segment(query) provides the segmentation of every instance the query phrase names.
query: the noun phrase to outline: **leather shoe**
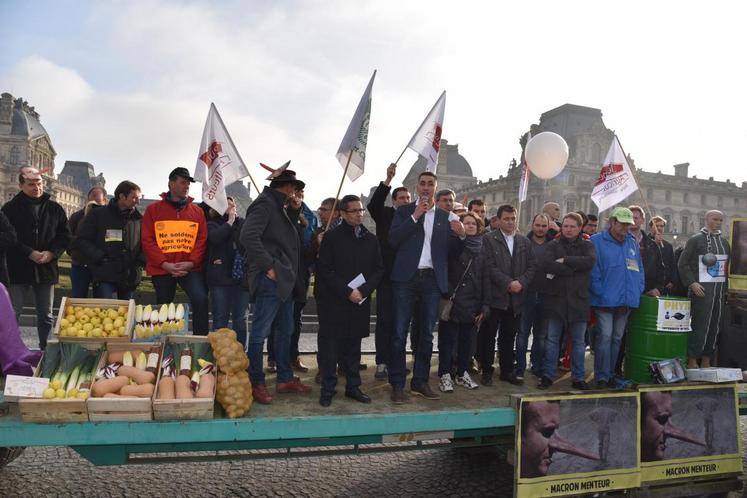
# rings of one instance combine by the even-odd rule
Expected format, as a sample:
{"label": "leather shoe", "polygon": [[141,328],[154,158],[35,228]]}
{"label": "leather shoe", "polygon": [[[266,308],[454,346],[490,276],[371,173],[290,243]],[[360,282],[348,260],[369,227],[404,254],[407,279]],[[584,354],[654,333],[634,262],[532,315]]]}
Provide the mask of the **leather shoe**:
{"label": "leather shoe", "polygon": [[391,395],[391,401],[395,404],[404,404],[407,400],[407,396],[404,391],[404,387],[394,387],[393,385]]}
{"label": "leather shoe", "polygon": [[411,385],[411,389],[410,389],[412,393],[423,397],[430,400],[436,400],[440,399],[440,395],[434,392],[431,388],[428,383],[425,383],[419,386]]}
{"label": "leather shoe", "polygon": [[270,404],[274,400],[267,389],[265,384],[259,384],[254,386],[253,387],[252,394],[254,400],[261,404]]}
{"label": "leather shoe", "polygon": [[268,360],[268,362],[267,366],[265,370],[267,373],[277,373],[276,362],[272,360]]}
{"label": "leather shoe", "polygon": [[292,381],[285,383],[278,383],[276,386],[276,393],[307,393],[312,391],[312,387],[302,383],[300,381],[297,377],[294,377]]}
{"label": "leather shoe", "polygon": [[371,398],[360,390],[361,389],[357,388],[352,391],[345,391],[345,397],[350,398],[362,403],[371,403]]}
{"label": "leather shoe", "polygon": [[303,373],[308,373],[309,369],[306,365],[302,363],[300,357],[297,357],[292,363],[292,367],[295,371]]}
{"label": "leather shoe", "polygon": [[523,379],[521,379],[517,378],[517,376],[513,374],[509,374],[507,379],[506,380],[510,383],[518,386],[523,385]]}
{"label": "leather shoe", "polygon": [[321,396],[320,397],[319,404],[323,407],[328,407],[332,404],[332,399],[335,393],[322,392]]}

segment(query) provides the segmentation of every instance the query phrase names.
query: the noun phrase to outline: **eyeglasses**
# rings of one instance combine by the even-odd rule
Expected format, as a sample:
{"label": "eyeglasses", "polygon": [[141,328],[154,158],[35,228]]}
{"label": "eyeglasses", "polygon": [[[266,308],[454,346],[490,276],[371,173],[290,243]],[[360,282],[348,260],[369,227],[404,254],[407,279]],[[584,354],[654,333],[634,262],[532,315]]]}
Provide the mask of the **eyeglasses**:
{"label": "eyeglasses", "polygon": [[345,210],[346,213],[355,213],[364,214],[366,211],[366,209],[364,209],[360,208],[362,209],[357,209]]}

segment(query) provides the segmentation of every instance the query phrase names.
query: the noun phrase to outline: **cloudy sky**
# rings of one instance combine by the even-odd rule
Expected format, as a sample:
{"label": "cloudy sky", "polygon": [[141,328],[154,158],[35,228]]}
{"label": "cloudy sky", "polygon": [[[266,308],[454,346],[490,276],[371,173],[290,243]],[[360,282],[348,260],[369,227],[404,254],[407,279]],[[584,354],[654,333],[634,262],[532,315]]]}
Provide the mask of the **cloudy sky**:
{"label": "cloudy sky", "polygon": [[[744,7],[738,2],[655,2],[545,1],[501,3],[420,1],[194,1],[138,0],[115,2],[1,0],[0,17],[3,21],[0,56],[0,89],[24,98],[36,107],[57,151],[58,172],[66,160],[87,160],[106,175],[110,187],[125,179],[136,180],[150,197],[165,189],[167,172],[179,164],[193,170],[209,102],[215,102],[245,162],[258,183],[266,174],[256,163],[280,164],[289,158],[300,178],[307,180],[307,201],[313,206],[336,190],[342,169],[333,157],[373,69],[379,69],[374,88],[366,174],[353,184],[347,183],[342,193],[365,193],[383,177],[386,164],[395,160],[442,90],[448,91],[443,137],[458,145],[480,179],[503,175],[511,158],[520,156],[519,137],[546,111],[568,102],[602,109],[605,124],[617,132],[625,149],[643,170],[673,173],[672,164],[690,161],[690,174],[740,182],[747,180],[742,144],[747,143],[744,55]],[[407,152],[394,182],[401,181],[416,156]]]}

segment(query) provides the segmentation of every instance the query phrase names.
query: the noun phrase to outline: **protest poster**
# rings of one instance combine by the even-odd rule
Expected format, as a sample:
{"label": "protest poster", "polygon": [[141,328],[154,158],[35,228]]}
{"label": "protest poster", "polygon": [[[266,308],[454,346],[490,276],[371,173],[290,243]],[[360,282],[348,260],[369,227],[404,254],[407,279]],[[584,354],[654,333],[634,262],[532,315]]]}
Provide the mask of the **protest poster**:
{"label": "protest poster", "polygon": [[641,427],[640,432],[641,482],[649,482],[679,479],[690,479],[698,477],[742,472],[741,445],[738,423],[738,404],[735,384],[725,385],[714,385],[654,386],[640,388]]}
{"label": "protest poster", "polygon": [[522,397],[519,403],[516,427],[515,497],[529,497],[571,496],[639,487],[640,482],[638,436],[640,415],[638,392],[622,393],[576,394]]}

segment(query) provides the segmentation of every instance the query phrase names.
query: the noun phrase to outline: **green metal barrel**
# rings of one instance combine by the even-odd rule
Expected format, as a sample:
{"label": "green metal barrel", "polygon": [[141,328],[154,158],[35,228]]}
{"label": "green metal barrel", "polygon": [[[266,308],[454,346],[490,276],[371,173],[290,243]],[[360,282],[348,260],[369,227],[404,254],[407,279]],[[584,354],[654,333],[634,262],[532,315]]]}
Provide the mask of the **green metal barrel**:
{"label": "green metal barrel", "polygon": [[629,318],[625,354],[624,374],[626,378],[641,383],[650,383],[654,382],[648,366],[653,362],[666,359],[679,358],[685,365],[687,355],[688,337],[689,332],[657,331],[657,324],[659,300],[687,301],[687,298],[656,298],[643,295],[641,298],[640,307],[632,312]]}

